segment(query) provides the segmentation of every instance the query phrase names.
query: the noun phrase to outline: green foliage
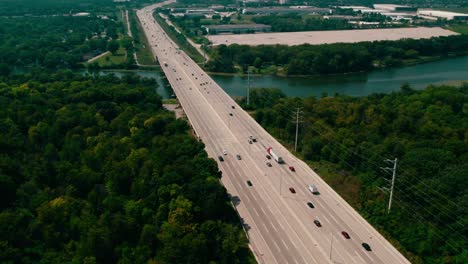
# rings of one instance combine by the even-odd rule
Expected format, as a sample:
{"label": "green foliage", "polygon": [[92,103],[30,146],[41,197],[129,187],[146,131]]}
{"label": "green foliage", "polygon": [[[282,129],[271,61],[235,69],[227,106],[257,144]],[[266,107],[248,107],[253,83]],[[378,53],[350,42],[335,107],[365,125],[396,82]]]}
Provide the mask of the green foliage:
{"label": "green foliage", "polygon": [[35,72],[26,76],[18,76],[0,83],[0,173],[0,258],[3,263],[236,263],[248,263],[253,259],[248,249],[246,239],[227,197],[226,191],[218,181],[221,175],[214,160],[208,158],[203,145],[190,136],[186,122],[175,119],[172,113],[163,110],[160,97],[155,92],[155,81],[130,75],[120,79],[113,76],[83,76],[65,72],[54,73]]}
{"label": "green foliage", "polygon": [[468,53],[468,35],[463,35],[416,40],[411,39],[396,41],[384,41],[353,43],[343,43],[316,45],[305,44],[296,46],[276,45],[267,45],[251,46],[234,44],[229,46],[221,45],[213,48],[211,58],[206,67],[211,71],[226,72],[232,72],[235,64],[241,66],[245,71],[249,65],[256,65],[261,59],[262,65],[276,65],[283,66],[287,75],[307,75],[330,74],[367,71],[377,67],[387,67],[399,65],[420,56],[446,56],[450,54],[461,55]]}
{"label": "green foliage", "polygon": [[[408,85],[404,86],[401,92],[384,95],[377,94],[359,98],[343,96],[304,99],[292,98],[273,99],[274,105],[251,104],[256,108],[255,119],[276,137],[289,144],[294,144],[295,131],[288,122],[292,108],[301,106],[303,111],[299,146],[299,153],[305,160],[318,166],[318,172],[345,198],[361,212],[372,224],[400,244],[397,244],[413,263],[467,263],[467,242],[465,229],[467,213],[466,209],[468,162],[468,83],[460,88],[445,86],[431,86],[422,91],[414,91]],[[397,157],[399,161],[394,197],[394,206],[390,215],[385,212],[387,197],[376,188],[387,185],[383,179],[386,174],[379,168],[385,166],[383,159]],[[270,97],[266,93],[276,94],[276,91],[263,90],[262,99]]]}
{"label": "green foliage", "polygon": [[52,16],[48,17],[16,17],[12,18],[0,17],[0,37],[2,40],[0,43],[0,61],[10,66],[35,66],[51,68],[77,68],[78,64],[88,58],[106,51],[108,47],[108,41],[117,37],[118,23],[110,19],[102,19],[94,16],[86,17],[58,16]]}

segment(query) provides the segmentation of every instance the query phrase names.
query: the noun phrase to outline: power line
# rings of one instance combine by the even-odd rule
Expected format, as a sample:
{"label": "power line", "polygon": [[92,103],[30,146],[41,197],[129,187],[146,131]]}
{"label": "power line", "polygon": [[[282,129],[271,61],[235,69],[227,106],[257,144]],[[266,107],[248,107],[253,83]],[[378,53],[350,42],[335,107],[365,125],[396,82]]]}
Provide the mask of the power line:
{"label": "power line", "polygon": [[295,116],[296,120],[293,122],[296,124],[296,128],[295,139],[294,151],[297,152],[298,133],[299,125],[300,122],[304,122],[303,121],[299,121],[300,116],[301,112],[302,114],[301,107],[297,107],[296,110]]}

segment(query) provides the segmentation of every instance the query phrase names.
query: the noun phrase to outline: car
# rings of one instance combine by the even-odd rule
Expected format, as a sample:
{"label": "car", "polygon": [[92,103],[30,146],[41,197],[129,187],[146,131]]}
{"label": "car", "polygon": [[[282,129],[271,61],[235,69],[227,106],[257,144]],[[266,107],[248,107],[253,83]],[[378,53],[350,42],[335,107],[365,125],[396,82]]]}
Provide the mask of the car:
{"label": "car", "polygon": [[322,226],[319,220],[315,219],[317,220],[314,220],[314,224],[318,227],[321,227]]}
{"label": "car", "polygon": [[238,154],[237,153],[236,158],[239,160],[241,160],[241,156]]}
{"label": "car", "polygon": [[233,116],[233,114],[231,113],[228,114],[231,116]]}
{"label": "car", "polygon": [[296,192],[294,188],[290,187],[289,189],[291,193],[295,194]]}
{"label": "car", "polygon": [[366,243],[362,243],[362,247],[363,246],[365,250],[370,251],[372,251],[370,246]]}
{"label": "car", "polygon": [[233,104],[232,109],[235,109],[235,106]]}
{"label": "car", "polygon": [[254,136],[252,139],[253,142],[257,142],[257,140]]}
{"label": "car", "polygon": [[227,150],[224,149],[223,152],[224,155],[227,155]]}
{"label": "car", "polygon": [[253,186],[252,182],[249,180],[247,182],[248,186]]}
{"label": "car", "polygon": [[342,234],[346,239],[350,239],[350,237],[348,233],[344,231],[341,232]]}
{"label": "car", "polygon": [[221,162],[225,160],[224,159],[222,156],[218,156],[218,158]]}
{"label": "car", "polygon": [[269,162],[268,162],[265,164],[269,167],[272,167],[272,164]]}
{"label": "car", "polygon": [[266,155],[267,160],[268,159],[271,159],[271,156],[270,155]]}
{"label": "car", "polygon": [[248,140],[249,144],[252,144],[252,141],[250,139]]}
{"label": "car", "polygon": [[293,166],[289,166],[289,169],[293,172],[295,172],[295,168]]}
{"label": "car", "polygon": [[310,208],[314,208],[314,206],[312,202],[307,202],[307,204]]}

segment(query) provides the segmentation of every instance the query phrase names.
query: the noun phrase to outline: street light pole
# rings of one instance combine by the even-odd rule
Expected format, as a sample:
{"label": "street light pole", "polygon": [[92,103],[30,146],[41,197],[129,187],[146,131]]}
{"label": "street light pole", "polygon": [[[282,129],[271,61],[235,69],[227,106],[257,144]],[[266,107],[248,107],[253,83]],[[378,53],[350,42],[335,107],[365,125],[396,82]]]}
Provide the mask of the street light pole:
{"label": "street light pole", "polygon": [[249,68],[247,72],[248,74],[248,80],[247,95],[247,105],[249,105],[250,101],[250,71]]}

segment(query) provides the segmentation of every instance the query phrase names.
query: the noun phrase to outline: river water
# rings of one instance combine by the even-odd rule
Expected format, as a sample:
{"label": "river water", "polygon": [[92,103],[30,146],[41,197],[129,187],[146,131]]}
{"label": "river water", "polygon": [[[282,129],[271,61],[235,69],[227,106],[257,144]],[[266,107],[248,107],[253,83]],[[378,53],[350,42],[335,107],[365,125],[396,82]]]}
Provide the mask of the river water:
{"label": "river water", "polygon": [[[418,65],[374,71],[367,73],[360,73],[345,75],[310,77],[291,77],[265,76],[255,76],[251,77],[251,88],[279,88],[288,96],[306,97],[311,96],[321,97],[324,94],[333,95],[338,93],[353,96],[365,96],[374,93],[388,93],[399,90],[402,84],[408,83],[415,89],[424,89],[427,85],[460,80],[468,81],[468,56],[446,59]],[[210,75],[230,96],[246,96],[247,88],[248,81],[246,76],[242,76]],[[156,79],[162,88],[163,86],[162,73],[157,71],[144,71],[138,70],[133,72],[143,77],[151,77]],[[169,98],[172,95],[169,89],[159,88],[157,92],[165,98]],[[109,71],[119,76],[125,73],[115,71]]]}

